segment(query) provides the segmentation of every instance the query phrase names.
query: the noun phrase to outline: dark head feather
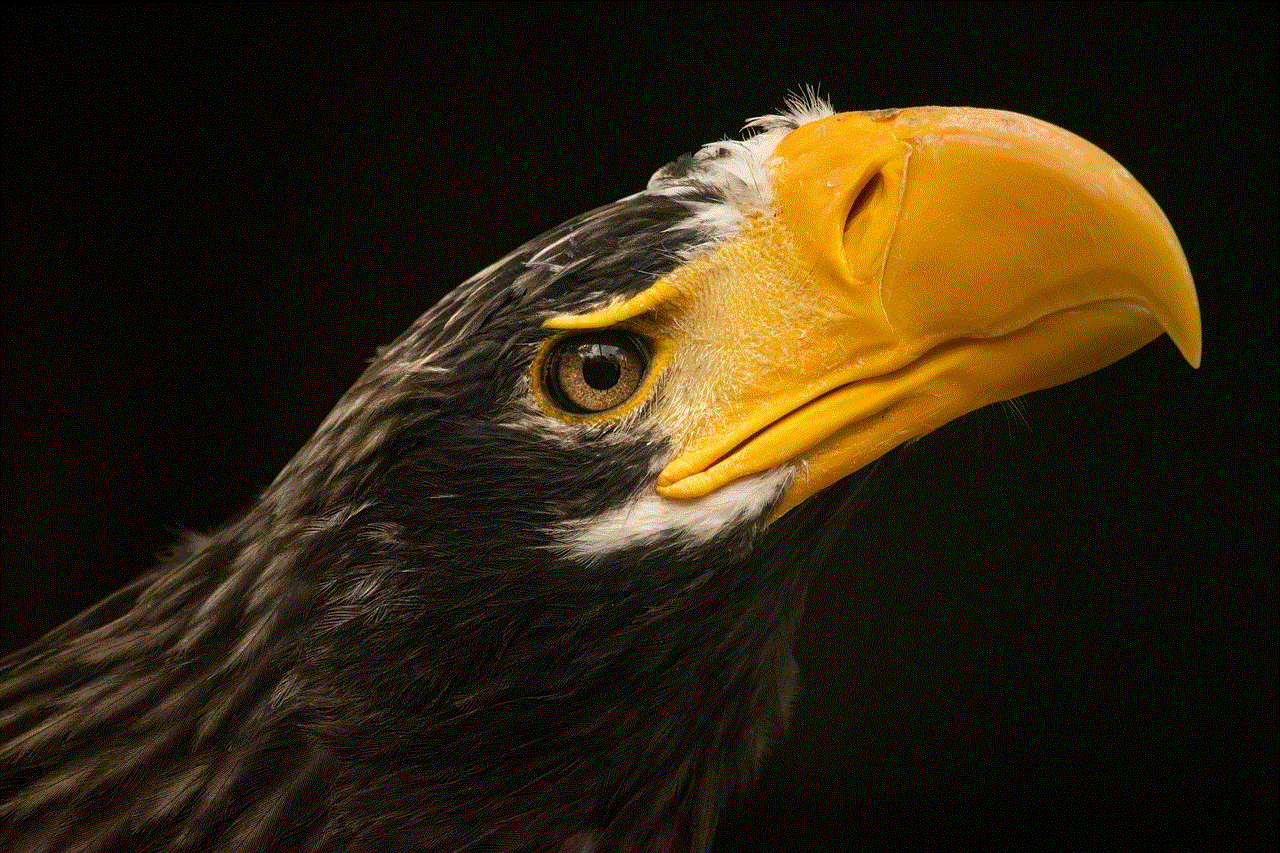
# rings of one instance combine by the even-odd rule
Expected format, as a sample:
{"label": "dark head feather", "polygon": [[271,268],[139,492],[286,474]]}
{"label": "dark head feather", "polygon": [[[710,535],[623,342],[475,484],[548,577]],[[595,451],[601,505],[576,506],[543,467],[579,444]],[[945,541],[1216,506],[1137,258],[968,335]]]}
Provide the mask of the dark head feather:
{"label": "dark head feather", "polygon": [[381,354],[247,515],[207,538],[193,538],[155,570],[0,665],[0,846],[27,851],[186,850],[706,850],[723,800],[747,778],[786,718],[794,673],[789,647],[809,575],[824,549],[792,543],[812,539],[833,494],[768,529],[753,516],[708,542],[655,541],[586,561],[565,556],[550,533],[561,523],[620,506],[652,481],[662,438],[600,427],[557,433],[533,428],[523,401],[531,359],[548,334],[541,321],[637,293],[714,239],[705,213],[744,188],[707,179],[705,161],[723,154],[720,150],[682,159],[656,175],[648,191],[588,213],[530,242],[449,294]]}

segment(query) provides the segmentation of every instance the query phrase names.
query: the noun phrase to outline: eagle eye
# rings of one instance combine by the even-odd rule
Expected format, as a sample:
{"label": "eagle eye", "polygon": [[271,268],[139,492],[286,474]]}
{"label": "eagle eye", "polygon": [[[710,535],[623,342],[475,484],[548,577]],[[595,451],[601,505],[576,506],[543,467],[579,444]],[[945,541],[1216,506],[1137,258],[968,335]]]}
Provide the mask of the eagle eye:
{"label": "eagle eye", "polygon": [[648,368],[648,361],[644,347],[638,339],[624,332],[610,331],[594,331],[568,337],[557,343],[550,356],[544,382],[556,404],[566,411],[575,414],[593,414],[616,408],[630,399],[641,385]]}

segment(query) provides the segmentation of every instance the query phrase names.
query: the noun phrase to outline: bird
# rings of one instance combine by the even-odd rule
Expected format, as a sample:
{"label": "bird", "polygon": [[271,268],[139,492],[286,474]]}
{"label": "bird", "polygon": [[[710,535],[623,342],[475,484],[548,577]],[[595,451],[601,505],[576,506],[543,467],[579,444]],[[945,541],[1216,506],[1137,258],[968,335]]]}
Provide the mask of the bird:
{"label": "bird", "polygon": [[988,109],[932,107],[836,113],[824,99],[804,92],[777,111],[660,168],[639,192],[576,217],[531,240],[453,289],[377,355],[308,441],[244,514],[213,533],[187,536],[151,571],[0,663],[0,847],[16,851],[544,851],[550,853],[709,851],[725,803],[749,786],[770,748],[785,736],[798,670],[791,651],[809,585],[856,509],[855,495],[879,458],[970,411],[1087,375],[1167,333],[1193,368],[1201,357],[1199,306],[1189,269],[1170,224],[1150,195],[1112,157],[1070,132],[1028,116]]}

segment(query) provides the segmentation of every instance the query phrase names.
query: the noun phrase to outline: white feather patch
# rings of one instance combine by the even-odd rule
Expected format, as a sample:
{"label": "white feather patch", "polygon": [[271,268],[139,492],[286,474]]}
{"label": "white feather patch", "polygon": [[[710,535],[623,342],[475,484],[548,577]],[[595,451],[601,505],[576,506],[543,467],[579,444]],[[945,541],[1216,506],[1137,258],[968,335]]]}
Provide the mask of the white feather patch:
{"label": "white feather patch", "polygon": [[[747,136],[740,140],[722,140],[705,145],[693,155],[688,174],[670,178],[664,168],[653,175],[648,184],[648,191],[658,194],[682,195],[693,181],[717,188],[723,200],[716,202],[688,202],[691,216],[678,227],[696,227],[713,242],[728,239],[743,229],[752,214],[769,214],[772,209],[772,172],[769,162],[778,143],[793,130],[801,125],[833,115],[832,107],[811,89],[806,89],[788,99],[787,109],[778,114],[753,118],[746,125]],[[692,254],[705,247],[690,247]]]}
{"label": "white feather patch", "polygon": [[732,527],[756,519],[768,510],[792,481],[794,466],[784,465],[763,473],[737,480],[699,498],[686,500],[669,499],[652,492],[641,496],[620,507],[586,518],[562,524],[553,532],[565,555],[590,560],[627,548],[673,539],[685,547],[706,544]]}

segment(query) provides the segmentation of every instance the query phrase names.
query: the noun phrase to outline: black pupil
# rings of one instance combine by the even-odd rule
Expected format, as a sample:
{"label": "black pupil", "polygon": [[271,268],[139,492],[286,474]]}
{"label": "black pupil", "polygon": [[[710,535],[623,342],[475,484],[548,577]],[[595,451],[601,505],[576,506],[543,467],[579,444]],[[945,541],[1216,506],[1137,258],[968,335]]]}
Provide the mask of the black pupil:
{"label": "black pupil", "polygon": [[621,364],[622,354],[618,347],[606,344],[593,344],[586,347],[581,351],[583,380],[593,389],[603,391],[613,388],[619,381],[622,370]]}

